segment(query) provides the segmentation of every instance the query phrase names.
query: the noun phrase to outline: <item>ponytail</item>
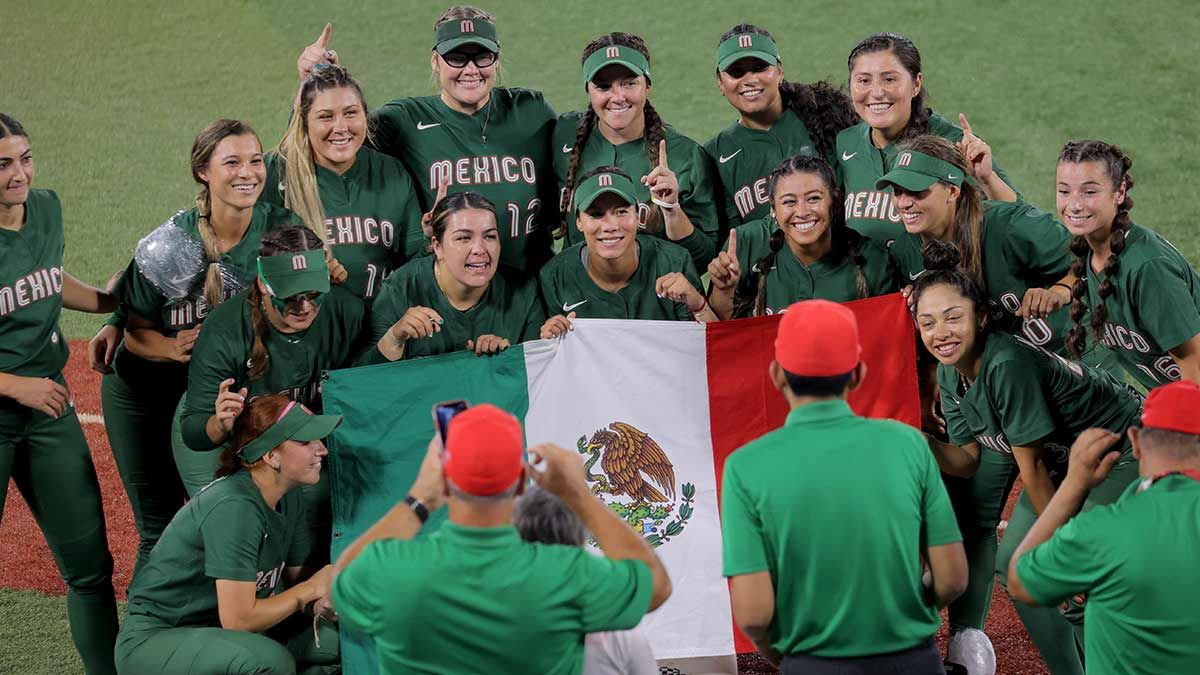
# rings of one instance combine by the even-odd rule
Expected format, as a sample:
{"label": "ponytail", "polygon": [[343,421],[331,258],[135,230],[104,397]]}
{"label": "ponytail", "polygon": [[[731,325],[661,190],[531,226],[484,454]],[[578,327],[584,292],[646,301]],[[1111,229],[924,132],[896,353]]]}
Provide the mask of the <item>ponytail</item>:
{"label": "ponytail", "polygon": [[217,236],[210,220],[211,210],[211,199],[208,187],[204,186],[196,197],[196,207],[198,215],[197,225],[205,253],[208,262],[203,289],[203,296],[209,308],[215,308],[223,301],[224,291],[224,286],[219,263],[221,257],[221,253],[218,247]]}

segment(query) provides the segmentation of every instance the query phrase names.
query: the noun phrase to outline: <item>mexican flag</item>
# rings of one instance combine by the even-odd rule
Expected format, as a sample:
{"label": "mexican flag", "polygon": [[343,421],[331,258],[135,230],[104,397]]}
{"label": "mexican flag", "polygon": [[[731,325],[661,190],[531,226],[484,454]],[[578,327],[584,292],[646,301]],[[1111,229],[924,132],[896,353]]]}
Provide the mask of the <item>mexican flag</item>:
{"label": "mexican flag", "polygon": [[[566,337],[519,344],[494,357],[479,357],[467,352],[328,373],[323,392],[325,412],[346,416],[329,443],[335,556],[406,494],[433,432],[431,409],[438,402],[455,399],[493,403],[524,419],[527,444],[550,442],[582,453],[591,489],[653,545],[672,576],[673,597],[641,623],[659,659],[688,659],[753,651],[753,647],[733,626],[726,580],[722,577],[719,490],[724,459],[743,444],[782,425],[788,407],[767,376],[779,316],[709,324],[658,321],[578,320]],[[851,406],[861,414],[919,424],[913,325],[902,297],[891,295],[847,304],[858,318],[868,374],[864,385],[850,396]],[[373,650],[356,636],[343,635],[343,660],[349,672],[375,672]],[[424,531],[433,531],[445,518],[445,510],[432,516]],[[780,471],[803,471],[801,464]]]}

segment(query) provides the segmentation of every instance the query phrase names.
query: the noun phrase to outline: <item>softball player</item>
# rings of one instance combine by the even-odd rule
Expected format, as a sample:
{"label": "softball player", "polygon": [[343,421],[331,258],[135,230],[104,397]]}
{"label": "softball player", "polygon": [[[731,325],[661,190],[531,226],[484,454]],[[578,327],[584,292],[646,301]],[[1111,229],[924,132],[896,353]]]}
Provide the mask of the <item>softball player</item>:
{"label": "softball player", "polygon": [[498,353],[512,344],[537,338],[545,317],[538,296],[536,281],[517,271],[500,267],[500,240],[495,206],[479,193],[463,192],[450,195],[436,203],[431,220],[434,257],[415,260],[386,279],[371,317],[371,337],[361,362],[372,363],[440,354],[466,349],[475,351],[477,355]]}
{"label": "softball player", "polygon": [[[550,140],[555,114],[541,92],[525,89],[495,87],[500,61],[500,47],[494,18],[483,10],[466,6],[452,6],[435,21],[431,67],[440,84],[439,95],[390,101],[372,115],[372,146],[404,162],[418,186],[418,197],[425,212],[432,211],[440,185],[451,192],[476,190],[495,204],[502,215],[501,234],[502,263],[532,274],[552,256],[550,231],[557,226]],[[319,39],[302,53],[298,66],[303,80],[316,62],[338,60],[335,53],[328,51],[329,26]]]}
{"label": "softball player", "polygon": [[330,248],[333,257],[346,272],[345,288],[370,304],[386,275],[423,251],[426,243],[420,227],[421,212],[410,176],[400,161],[364,145],[367,135],[367,104],[358,83],[340,66],[323,64],[313,70],[301,86],[298,107],[276,153],[267,154],[267,181],[262,200],[294,210]]}
{"label": "softball player", "polygon": [[[929,440],[944,473],[968,477],[992,455],[1016,460],[1025,489],[1009,521],[998,556],[987,564],[988,589],[993,568],[1006,584],[1009,559],[1040,511],[1044,509],[1064,476],[1070,447],[1081,431],[1097,426],[1121,435],[1140,418],[1141,396],[1102,371],[1063,358],[1021,338],[994,329],[988,317],[988,298],[973,276],[958,268],[958,252],[951,244],[939,242],[927,248],[927,272],[918,279],[913,292],[917,322],[924,345],[938,361],[938,380],[950,443]],[[1014,603],[1030,635],[1052,673],[1084,673],[1071,625],[1056,608],[1034,608]],[[1139,473],[1127,439],[1119,448],[1123,458],[1106,480],[1091,492],[1084,508],[1114,502]],[[1067,616],[1082,629],[1082,614],[1077,606]],[[1003,498],[994,507],[993,518],[999,518]]]}
{"label": "softball player", "polygon": [[836,145],[838,168],[846,193],[846,211],[848,223],[863,234],[882,241],[890,241],[902,233],[901,217],[889,190],[876,187],[876,180],[887,171],[897,141],[920,135],[931,134],[955,142],[966,159],[970,173],[987,199],[1014,202],[1019,196],[1004,173],[993,161],[990,147],[973,133],[964,115],[959,116],[960,128],[933,112],[926,104],[927,92],[924,88],[920,54],[914,44],[906,38],[892,33],[879,33],[861,40],[849,54],[850,96],[862,122],[838,134]]}
{"label": "softball player", "polygon": [[718,319],[701,293],[699,276],[687,251],[679,246],[659,238],[639,235],[637,190],[630,176],[615,166],[604,166],[581,175],[572,200],[577,210],[575,224],[582,234],[583,242],[567,247],[542,269],[539,280],[548,318],[540,332],[542,339],[559,336],[569,329],[572,318],[600,318],[709,321]]}
{"label": "softball player", "polygon": [[302,489],[317,484],[326,448],[321,442],[342,421],[340,416],[315,415],[281,395],[267,395],[252,401],[233,421],[231,446],[222,455],[221,477],[194,496],[171,522],[130,591],[128,611],[116,651],[117,670],[123,674],[164,673],[200,675],[215,673],[340,673],[337,628],[331,623],[319,625],[297,612],[315,602],[314,612],[327,608],[330,565],[304,579],[302,569],[310,548]]}
{"label": "softball player", "polygon": [[[735,317],[758,316],[781,312],[796,301],[816,298],[844,302],[898,291],[896,265],[882,244],[869,240],[846,226],[839,190],[831,166],[819,157],[797,155],[784,161],[771,172],[765,183],[771,206],[768,217],[742,225],[731,232],[726,248],[708,267],[711,285],[709,300],[716,315],[723,320]],[[749,271],[745,278],[741,274],[742,268]]]}
{"label": "softball player", "polygon": [[[1072,269],[1076,277],[1070,313],[1074,323],[1067,343],[1075,355],[1085,351],[1089,338],[1109,348],[1123,368],[1148,389],[1181,378],[1200,382],[1200,276],[1174,246],[1155,232],[1131,221],[1133,177],[1128,173],[1132,162],[1118,147],[1099,141],[1072,141],[1063,146],[1057,169],[1057,209],[1073,238],[1070,249],[1077,257]],[[1090,324],[1086,329],[1081,321],[1090,308]]]}
{"label": "softball player", "polygon": [[204,284],[182,297],[168,297],[162,288],[170,258],[186,254],[171,247],[147,246],[125,273],[124,310],[128,323],[124,341],[115,354],[112,373],[104,376],[101,389],[105,428],[126,491],[129,497],[139,538],[135,577],[166,526],[187,497],[171,454],[171,419],[187,385],[187,369],[200,326],[211,309],[252,280],[260,238],[274,227],[300,225],[294,213],[258,200],[265,180],[262,151],[257,136],[246,123],[234,120],[217,120],[200,132],[191,151],[192,178],[201,186],[194,208],[177,213],[164,227],[178,228],[203,246],[210,271]]}
{"label": "softball player", "polygon": [[719,219],[709,162],[700,145],[666,125],[650,103],[650,55],[642,38],[628,33],[609,33],[590,42],[584,49],[582,57],[585,90],[590,102],[586,111],[566,113],[556,121],[553,140],[554,167],[561,189],[559,203],[568,244],[578,244],[582,239],[574,224],[576,208],[569,200],[584,173],[602,166],[615,166],[641,181],[635,190],[640,231],[672,241],[688,250],[697,269],[702,269],[715,256]]}
{"label": "softball player", "polygon": [[20,490],[45,537],[67,587],[67,609],[72,637],[88,674],[113,673],[113,648],[118,626],[112,578],[113,562],[108,549],[100,491],[92,459],[62,372],[68,358],[68,344],[57,323],[63,307],[88,312],[109,312],[116,304],[111,294],[87,286],[63,270],[64,237],[61,204],[55,191],[31,188],[36,168],[28,135],[18,121],[0,112],[0,517],[11,476]]}
{"label": "softball player", "polygon": [[721,207],[727,223],[744,224],[768,217],[771,209],[767,186],[769,173],[785,159],[797,155],[821,157],[836,166],[835,148],[837,133],[860,122],[849,98],[838,89],[824,82],[805,84],[786,81],[777,45],[768,30],[749,24],[740,24],[721,35],[716,54],[717,87],[739,114],[739,119],[705,144],[705,150],[714,163],[722,194]]}
{"label": "softball player", "polygon": [[[207,319],[189,365],[187,390],[177,413],[178,435],[173,438],[174,457],[190,496],[212,480],[220,448],[228,440],[232,410],[239,410],[247,398],[278,392],[315,410],[321,410],[320,387],[323,371],[350,365],[365,324],[365,306],[356,296],[338,287],[331,290],[321,240],[308,228],[280,228],[264,236],[260,245],[256,281],[249,289],[225,302]],[[327,560],[329,539],[328,484],[324,481],[312,489],[306,488],[316,557]]]}

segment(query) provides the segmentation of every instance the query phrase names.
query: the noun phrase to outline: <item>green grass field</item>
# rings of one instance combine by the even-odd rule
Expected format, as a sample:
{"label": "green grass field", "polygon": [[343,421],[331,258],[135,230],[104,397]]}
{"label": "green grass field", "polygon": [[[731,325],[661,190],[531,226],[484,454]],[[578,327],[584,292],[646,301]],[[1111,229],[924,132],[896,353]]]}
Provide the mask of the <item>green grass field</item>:
{"label": "green grass field", "polygon": [[[925,58],[925,81],[935,108],[952,119],[963,110],[1028,200],[1052,210],[1054,159],[1068,138],[1095,137],[1121,144],[1135,159],[1135,219],[1164,233],[1194,262],[1200,262],[1200,236],[1194,235],[1193,214],[1171,203],[1200,203],[1200,190],[1189,158],[1200,145],[1200,17],[1193,0],[1130,2],[1068,0],[1060,3],[923,1],[844,3],[741,2],[737,3],[590,3],[505,0],[484,5],[498,16],[506,84],[542,89],[559,112],[584,106],[578,55],[586,41],[602,32],[625,29],[645,36],[653,52],[654,103],[667,121],[702,143],[736,117],[714,86],[713,52],[720,32],[744,20],[772,29],[781,48],[790,79],[846,81],[845,57],[857,39],[881,29],[904,33],[916,41]],[[334,23],[333,46],[363,84],[370,103],[433,92],[428,63],[432,21],[444,7],[441,3],[373,0],[351,2],[198,0],[156,3],[121,0],[6,0],[1,11],[4,54],[0,77],[0,109],[19,118],[32,136],[37,162],[35,186],[58,190],[67,224],[67,269],[88,282],[100,283],[128,260],[137,239],[195,198],[186,155],[197,130],[216,117],[240,117],[256,126],[266,147],[273,147],[283,131],[296,85],[295,58],[329,20]],[[0,590],[0,673],[78,672],[60,599]],[[101,319],[67,312],[62,323],[71,338],[90,337]]]}

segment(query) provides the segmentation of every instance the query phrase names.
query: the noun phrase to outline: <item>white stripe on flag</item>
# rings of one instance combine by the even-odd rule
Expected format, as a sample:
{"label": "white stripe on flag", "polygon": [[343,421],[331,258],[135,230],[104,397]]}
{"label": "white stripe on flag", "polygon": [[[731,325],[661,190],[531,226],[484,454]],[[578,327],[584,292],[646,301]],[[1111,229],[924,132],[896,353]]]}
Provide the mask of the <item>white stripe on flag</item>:
{"label": "white stripe on flag", "polygon": [[77,416],[81,424],[87,425],[89,424],[104,425],[104,420],[103,416],[99,414],[78,412]]}

